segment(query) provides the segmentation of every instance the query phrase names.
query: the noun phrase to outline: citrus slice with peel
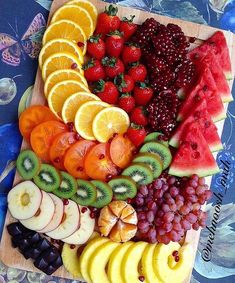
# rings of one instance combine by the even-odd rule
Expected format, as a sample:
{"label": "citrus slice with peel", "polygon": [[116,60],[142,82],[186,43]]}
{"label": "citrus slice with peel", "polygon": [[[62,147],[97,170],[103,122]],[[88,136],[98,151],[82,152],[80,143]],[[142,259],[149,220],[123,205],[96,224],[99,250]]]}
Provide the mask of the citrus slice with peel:
{"label": "citrus slice with peel", "polygon": [[84,61],[84,60],[81,48],[76,44],[70,40],[59,38],[51,40],[44,45],[39,55],[39,64],[40,68],[41,68],[46,59],[51,55],[55,53],[62,52],[66,52],[74,54],[79,60],[82,64]]}
{"label": "citrus slice with peel", "polygon": [[75,93],[83,91],[87,91],[87,88],[81,83],[77,81],[71,80],[67,80],[58,83],[52,88],[48,96],[48,104],[51,111],[59,117],[61,117],[62,108],[64,103],[68,97]]}
{"label": "citrus slice with peel", "polygon": [[45,97],[48,97],[48,95],[53,86],[58,83],[62,81],[69,80],[75,80],[82,83],[83,85],[87,87],[87,91],[89,92],[88,85],[86,80],[84,76],[79,73],[79,68],[78,70],[66,69],[60,69],[62,70],[58,70],[50,74],[47,78],[44,85],[44,93]]}
{"label": "citrus slice with peel", "polygon": [[93,21],[94,26],[96,26],[96,24],[98,13],[97,8],[90,2],[86,0],[71,0],[65,4],[70,5],[77,5],[85,9],[90,15]]}
{"label": "citrus slice with peel", "polygon": [[79,25],[72,21],[66,20],[59,20],[61,21],[56,21],[56,22],[49,25],[46,30],[43,37],[43,45],[44,45],[49,41],[53,39],[56,39],[61,38],[70,40],[76,44],[82,49],[83,55],[86,53],[86,42],[87,38],[86,35],[83,30]]}
{"label": "citrus slice with peel", "polygon": [[93,119],[94,119],[97,114],[98,113],[103,109],[109,107],[110,105],[104,102],[100,101],[89,101],[80,106],[75,116],[74,124],[77,131],[84,139],[89,140],[94,140],[96,139],[93,133],[92,126]]}
{"label": "citrus slice with peel", "polygon": [[67,98],[62,108],[62,118],[65,123],[72,122],[74,122],[75,116],[80,106],[86,102],[91,101],[100,101],[100,98],[94,94],[87,92],[80,92],[76,93]]}
{"label": "citrus slice with peel", "polygon": [[93,21],[89,13],[83,8],[77,5],[65,5],[61,7],[54,13],[54,14],[52,18],[51,23],[57,22],[57,21],[65,19],[66,20],[70,20],[74,22],[80,26],[84,32],[87,38],[91,36],[94,30],[94,26]]}
{"label": "citrus slice with peel", "polygon": [[92,126],[93,133],[96,139],[100,142],[107,142],[113,135],[115,133],[121,134],[126,132],[130,124],[129,116],[128,115],[125,111],[120,108],[116,107],[110,107],[100,111],[96,116],[93,121]]}
{"label": "citrus slice with peel", "polygon": [[65,52],[60,52],[62,53],[55,53],[48,57],[44,63],[42,67],[42,77],[44,81],[45,81],[48,76],[53,72],[57,70],[64,69],[70,69],[78,70],[82,75],[83,73],[82,67],[81,63],[77,57],[73,54]]}

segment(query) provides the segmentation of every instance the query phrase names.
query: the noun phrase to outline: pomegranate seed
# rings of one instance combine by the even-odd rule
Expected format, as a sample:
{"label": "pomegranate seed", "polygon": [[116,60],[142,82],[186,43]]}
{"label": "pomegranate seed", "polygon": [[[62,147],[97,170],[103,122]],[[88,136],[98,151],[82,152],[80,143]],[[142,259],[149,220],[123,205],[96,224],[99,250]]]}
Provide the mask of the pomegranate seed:
{"label": "pomegranate seed", "polygon": [[71,69],[75,69],[79,66],[75,63],[74,63],[71,65]]}
{"label": "pomegranate seed", "polygon": [[109,143],[111,143],[113,139],[113,137],[109,139],[108,142]]}
{"label": "pomegranate seed", "polygon": [[122,170],[123,169],[117,166],[116,167],[117,173],[118,175],[121,174]]}
{"label": "pomegranate seed", "polygon": [[83,167],[79,166],[78,168],[77,166],[77,171],[82,172],[83,171]]}
{"label": "pomegranate seed", "polygon": [[123,136],[125,138],[129,137],[128,136],[127,133],[124,133]]}
{"label": "pomegranate seed", "polygon": [[84,213],[89,209],[87,207],[83,207],[81,210],[82,213]]}
{"label": "pomegranate seed", "polygon": [[76,246],[72,244],[71,246],[70,244],[70,249],[75,249]]}
{"label": "pomegranate seed", "polygon": [[57,241],[51,238],[51,243],[53,244],[57,243],[55,242]]}
{"label": "pomegranate seed", "polygon": [[112,175],[110,174],[109,173],[106,177],[106,180],[107,182],[111,180],[112,179]]}
{"label": "pomegranate seed", "polygon": [[175,262],[179,262],[180,258],[179,256],[175,256]]}
{"label": "pomegranate seed", "polygon": [[119,133],[114,133],[113,136],[113,138],[117,136],[118,134]]}
{"label": "pomegranate seed", "polygon": [[60,157],[56,157],[54,160],[55,163],[59,163],[60,161]]}
{"label": "pomegranate seed", "polygon": [[68,122],[67,125],[69,132],[72,132],[74,128],[74,123],[72,122]]}
{"label": "pomegranate seed", "polygon": [[145,281],[145,277],[143,276],[139,276],[138,280],[139,278],[139,281],[144,282]]}
{"label": "pomegranate seed", "polygon": [[95,212],[90,212],[90,216],[93,220],[95,217]]}
{"label": "pomegranate seed", "polygon": [[64,205],[68,205],[69,204],[69,200],[68,199],[64,199],[63,202]]}
{"label": "pomegranate seed", "polygon": [[84,47],[84,43],[80,42],[77,42],[77,45],[80,47]]}
{"label": "pomegranate seed", "polygon": [[132,203],[132,199],[130,198],[128,198],[127,201],[128,204],[131,204]]}
{"label": "pomegranate seed", "polygon": [[178,256],[178,251],[176,249],[174,252],[173,250],[172,256],[174,256],[174,257]]}
{"label": "pomegranate seed", "polygon": [[81,138],[81,136],[77,133],[76,132],[75,138],[76,140],[80,140]]}
{"label": "pomegranate seed", "polygon": [[100,154],[99,158],[100,160],[105,158],[105,155],[104,154]]}
{"label": "pomegranate seed", "polygon": [[196,38],[194,37],[190,37],[189,40],[190,43],[194,43],[196,40]]}
{"label": "pomegranate seed", "polygon": [[132,155],[136,155],[137,154],[137,150],[133,150],[132,153]]}

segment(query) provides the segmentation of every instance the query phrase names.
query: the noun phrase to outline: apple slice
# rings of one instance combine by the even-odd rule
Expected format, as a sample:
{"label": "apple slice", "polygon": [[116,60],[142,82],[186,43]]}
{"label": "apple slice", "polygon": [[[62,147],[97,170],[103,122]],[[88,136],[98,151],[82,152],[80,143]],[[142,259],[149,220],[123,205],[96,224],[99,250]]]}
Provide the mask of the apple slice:
{"label": "apple slice", "polygon": [[42,195],[42,199],[41,204],[38,210],[34,216],[28,219],[19,221],[25,226],[25,227],[31,230],[37,231],[42,229],[47,226],[50,222],[54,214],[55,210],[55,206],[53,201],[49,194],[43,191],[41,191]]}
{"label": "apple slice", "polygon": [[88,241],[94,230],[95,224],[95,219],[90,217],[90,210],[86,207],[79,206],[80,214],[80,226],[77,231],[70,236],[66,238],[63,238],[62,241],[68,244],[82,245]]}
{"label": "apple slice", "polygon": [[42,195],[40,190],[33,182],[29,181],[25,181],[21,183],[20,183],[11,189],[9,193],[7,198],[9,211],[13,217],[19,220],[23,220],[28,219],[34,216],[38,210],[40,206],[42,199]]}
{"label": "apple slice", "polygon": [[41,230],[37,231],[40,233],[46,233],[50,232],[54,230],[59,226],[62,221],[64,212],[64,205],[62,200],[58,197],[53,194],[49,193],[49,195],[52,199],[54,203],[55,207],[55,211],[53,216],[50,222],[46,227]]}
{"label": "apple slice", "polygon": [[62,221],[60,225],[54,230],[48,233],[46,233],[47,235],[48,236],[54,239],[59,240],[68,237],[74,233],[78,228],[80,223],[80,213],[78,205],[73,201],[72,200],[68,200],[68,204],[64,206],[64,213]]}

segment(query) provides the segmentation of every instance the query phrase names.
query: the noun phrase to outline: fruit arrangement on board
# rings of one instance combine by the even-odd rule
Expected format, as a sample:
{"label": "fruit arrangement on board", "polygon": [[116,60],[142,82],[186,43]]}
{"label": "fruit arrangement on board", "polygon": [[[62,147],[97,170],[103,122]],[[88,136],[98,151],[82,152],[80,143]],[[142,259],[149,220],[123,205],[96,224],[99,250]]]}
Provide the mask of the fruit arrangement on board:
{"label": "fruit arrangement on board", "polygon": [[6,226],[14,248],[18,248],[26,259],[31,258],[37,268],[48,274],[53,274],[62,264],[74,278],[82,278],[90,283],[171,282],[182,283],[186,279],[193,264],[193,245],[186,240],[186,232],[192,229],[197,230],[206,226],[206,214],[202,207],[213,195],[204,178],[219,172],[213,153],[223,148],[215,123],[227,116],[224,104],[233,100],[227,80],[232,78],[229,50],[223,33],[218,31],[202,44],[189,51],[190,44],[195,42],[195,38],[185,36],[180,27],[170,23],[165,26],[151,17],[140,24],[134,23],[134,14],[121,19],[118,15],[118,8],[110,5],[98,14],[96,7],[88,0],[69,0],[54,13],[43,37],[43,46],[39,58],[47,105],[32,105],[19,116],[19,129],[28,147],[20,152],[16,162],[17,171],[21,179],[8,193],[8,207],[11,214],[17,221]]}

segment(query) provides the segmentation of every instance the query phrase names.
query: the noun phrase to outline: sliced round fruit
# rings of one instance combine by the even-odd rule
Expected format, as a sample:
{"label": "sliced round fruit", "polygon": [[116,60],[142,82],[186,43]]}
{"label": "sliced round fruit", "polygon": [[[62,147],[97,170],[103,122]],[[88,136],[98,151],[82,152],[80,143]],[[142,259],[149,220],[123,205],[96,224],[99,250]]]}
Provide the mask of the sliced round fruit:
{"label": "sliced round fruit", "polygon": [[140,163],[134,162],[136,163],[133,163],[122,172],[122,175],[131,177],[137,184],[138,185],[145,185],[150,184],[153,180],[153,173],[149,166],[144,164],[145,163]]}
{"label": "sliced round fruit", "polygon": [[101,208],[108,204],[112,201],[113,193],[112,189],[111,188],[107,183],[100,181],[96,180],[92,180],[91,182],[96,188],[97,193],[96,200],[90,205],[97,208]]}
{"label": "sliced round fruit", "polygon": [[163,163],[163,170],[167,168],[170,164],[172,160],[172,156],[170,151],[169,148],[162,144],[157,142],[147,142],[141,147],[140,152],[145,153],[145,152],[152,153],[156,154],[158,156],[162,159]]}
{"label": "sliced round fruit", "polygon": [[52,113],[48,107],[41,105],[33,105],[28,108],[20,115],[19,122],[19,129],[22,135],[26,141],[29,141],[32,130],[38,125],[44,122],[53,120],[58,121],[58,118]]}
{"label": "sliced round fruit", "polygon": [[80,180],[82,179],[76,181],[78,186],[76,193],[72,196],[72,200],[81,205],[85,205],[87,206],[91,204],[95,201],[97,194],[96,188],[95,187],[91,182],[84,180]]}
{"label": "sliced round fruit", "polygon": [[59,38],[51,40],[44,45],[40,52],[39,57],[39,63],[40,69],[48,57],[55,53],[62,52],[66,52],[74,54],[79,60],[82,65],[84,61],[82,50],[78,47],[79,46],[70,40],[61,38]]}
{"label": "sliced round fruit", "polygon": [[24,150],[23,152],[22,150],[18,157],[16,163],[16,167],[19,174],[24,180],[29,180],[31,179],[39,172],[40,168],[40,161],[37,156],[33,151],[29,150]]}
{"label": "sliced round fruit", "polygon": [[41,189],[47,192],[51,192],[58,188],[61,182],[61,178],[57,170],[52,166],[48,164],[42,164],[39,172],[33,179],[35,184]]}
{"label": "sliced round fruit", "polygon": [[115,133],[122,134],[126,132],[129,126],[130,122],[128,114],[123,110],[121,108],[115,107],[108,107],[108,108],[101,110],[95,117],[93,121],[92,126],[93,133],[96,139],[100,142],[107,142]]}
{"label": "sliced round fruit", "polygon": [[62,118],[65,123],[72,122],[74,122],[76,113],[81,105],[89,101],[100,101],[99,97],[89,92],[77,92],[79,93],[75,93],[66,99],[63,105],[62,110]]}
{"label": "sliced round fruit", "polygon": [[144,143],[151,142],[158,142],[163,144],[168,147],[169,146],[168,141],[162,140],[161,141],[161,137],[165,137],[163,136],[165,135],[160,132],[154,132],[149,134],[145,137],[144,142]]}
{"label": "sliced round fruit", "polygon": [[49,151],[49,155],[51,162],[57,169],[61,170],[65,170],[64,163],[64,157],[66,153],[67,150],[77,141],[76,136],[77,135],[73,132],[66,132],[68,133],[63,133],[59,134],[54,138]]}
{"label": "sliced round fruit", "polygon": [[52,142],[54,138],[57,134],[66,132],[68,130],[67,129],[66,125],[57,121],[48,121],[40,124],[34,128],[31,134],[30,139],[30,143],[33,150],[37,155],[39,157],[44,160],[49,162],[50,161],[49,156],[49,150]]}
{"label": "sliced round fruit", "polygon": [[163,163],[160,157],[155,154],[151,153],[139,153],[133,160],[133,162],[140,162],[145,164],[149,166],[151,169],[152,170],[154,179],[158,178],[161,174],[163,170]]}
{"label": "sliced round fruit", "polygon": [[86,207],[79,206],[80,214],[80,225],[77,231],[67,238],[65,238],[64,237],[63,242],[70,244],[80,245],[84,244],[89,240],[91,236],[94,231],[95,225],[95,219],[90,217],[90,210]]}
{"label": "sliced round fruit", "polygon": [[76,193],[77,189],[77,183],[74,177],[73,177],[69,174],[65,172],[62,171],[60,172],[62,179],[61,183],[58,188],[53,191],[54,194],[61,198],[65,198],[66,199],[70,198]]}
{"label": "sliced round fruit", "polygon": [[89,38],[92,34],[94,30],[94,26],[93,21],[89,13],[83,8],[77,5],[71,5],[64,5],[57,10],[54,14],[52,18],[51,23],[58,22],[56,21],[63,20],[70,20],[74,22],[80,26],[84,32],[86,36],[86,38]]}
{"label": "sliced round fruit", "polygon": [[68,80],[74,80],[80,82],[85,86],[86,86],[88,90],[88,86],[87,82],[85,78],[79,71],[79,69],[75,70],[71,69],[60,69],[56,71],[55,71],[48,76],[45,82],[44,87],[44,94],[46,98],[47,98],[50,91],[54,85],[60,82]]}
{"label": "sliced round fruit", "polygon": [[74,54],[66,52],[59,52],[51,55],[46,59],[42,67],[42,77],[44,81],[45,81],[48,76],[52,73],[58,70],[63,69],[78,69],[78,73],[79,71],[82,75],[83,74],[81,62],[79,60]]}
{"label": "sliced round fruit", "polygon": [[56,114],[60,118],[62,113],[62,108],[67,98],[71,96],[72,94],[85,91],[85,92],[89,92],[89,91],[86,86],[85,86],[80,82],[73,80],[68,80],[57,83],[54,87],[53,87],[49,93],[48,98],[48,104],[52,112]]}
{"label": "sliced round fruit", "polygon": [[114,193],[115,199],[120,200],[125,200],[129,198],[133,198],[136,196],[137,190],[136,184],[131,177],[123,176],[121,177],[116,177],[114,178],[108,183],[112,189],[113,193]]}
{"label": "sliced round fruit", "polygon": [[81,105],[76,114],[75,117],[74,124],[75,122],[75,127],[78,133],[85,139],[90,140],[94,140],[96,139],[93,133],[92,125],[93,121],[96,116],[101,110],[110,106],[110,105],[104,102],[100,101],[88,101]]}
{"label": "sliced round fruit", "polygon": [[64,238],[68,237],[71,235],[78,229],[80,221],[80,213],[79,209],[77,205],[74,201],[70,200],[68,200],[68,204],[66,204],[64,208],[64,212],[63,219],[60,225],[54,230],[46,234],[48,236],[53,239],[60,240]]}
{"label": "sliced round fruit", "polygon": [[115,176],[118,174],[118,170],[114,164],[111,160],[110,155],[110,146],[107,142],[103,144],[99,144],[95,146],[89,151],[85,157],[85,161],[84,163],[85,167],[85,171],[90,178],[99,180],[104,181],[105,181],[113,176]]}
{"label": "sliced round fruit", "polygon": [[73,247],[69,244],[65,243],[63,246],[61,255],[64,267],[73,277],[74,278],[81,278],[82,276],[80,270],[79,265],[78,248],[79,250],[80,246],[73,246]]}
{"label": "sliced round fruit", "polygon": [[112,160],[114,164],[123,169],[129,165],[133,157],[133,153],[136,148],[135,147],[132,142],[128,138],[123,135],[119,134],[120,135],[116,135],[112,140],[110,146],[110,155]]}
{"label": "sliced round fruit", "polygon": [[96,143],[92,141],[80,140],[71,146],[67,151],[64,158],[64,165],[66,169],[73,177],[83,179],[89,179],[89,176],[86,174],[84,166],[85,158],[86,155],[90,150],[92,148],[96,145]]}
{"label": "sliced round fruit", "polygon": [[9,192],[7,197],[8,207],[9,210],[12,216],[17,219],[22,220],[28,219],[34,216],[38,210],[40,206],[42,198],[42,194],[40,190],[33,182],[29,181],[25,181],[21,183],[20,183],[12,188]]}
{"label": "sliced round fruit", "polygon": [[73,21],[65,20],[61,20],[54,23],[51,23],[47,28],[44,34],[43,39],[43,45],[44,45],[49,41],[53,39],[56,39],[61,38],[70,40],[75,43],[82,49],[83,53],[83,56],[86,52],[86,42],[87,38],[82,28],[77,24]]}

